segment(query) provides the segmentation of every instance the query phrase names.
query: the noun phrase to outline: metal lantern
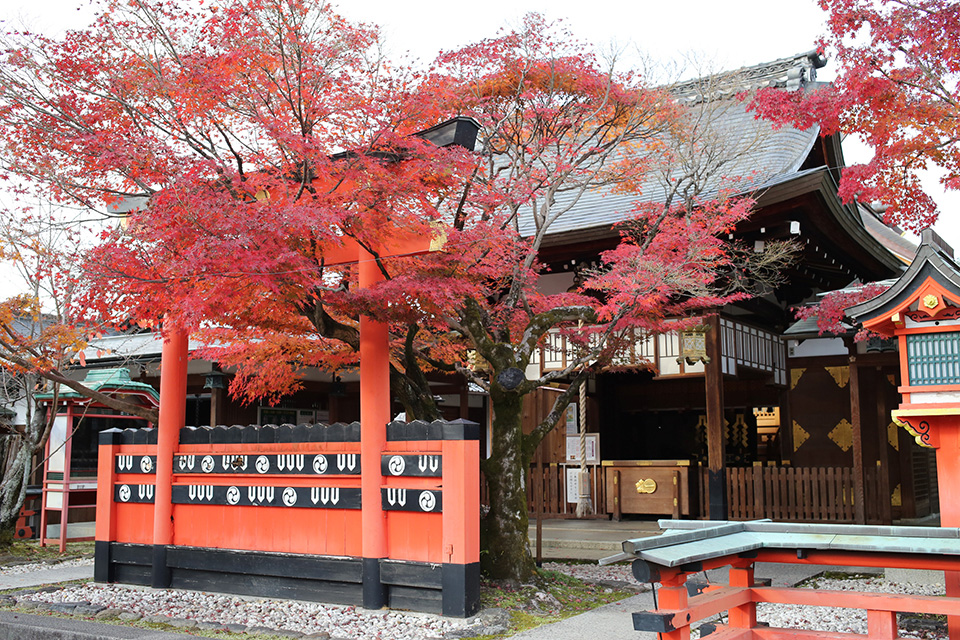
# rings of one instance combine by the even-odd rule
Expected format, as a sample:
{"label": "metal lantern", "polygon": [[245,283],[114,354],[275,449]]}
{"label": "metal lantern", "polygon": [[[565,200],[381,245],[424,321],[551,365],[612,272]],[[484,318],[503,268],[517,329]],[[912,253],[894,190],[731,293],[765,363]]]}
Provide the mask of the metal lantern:
{"label": "metal lantern", "polygon": [[334,376],[329,388],[329,396],[334,397],[346,397],[346,386],[341,380],[340,376]]}
{"label": "metal lantern", "polygon": [[698,362],[708,363],[710,360],[706,353],[706,332],[708,327],[704,325],[698,325],[680,333],[680,355],[677,359],[678,364],[685,361],[687,365],[692,365]]}
{"label": "metal lantern", "polygon": [[226,374],[220,371],[214,370],[206,374],[203,389],[226,389]]}

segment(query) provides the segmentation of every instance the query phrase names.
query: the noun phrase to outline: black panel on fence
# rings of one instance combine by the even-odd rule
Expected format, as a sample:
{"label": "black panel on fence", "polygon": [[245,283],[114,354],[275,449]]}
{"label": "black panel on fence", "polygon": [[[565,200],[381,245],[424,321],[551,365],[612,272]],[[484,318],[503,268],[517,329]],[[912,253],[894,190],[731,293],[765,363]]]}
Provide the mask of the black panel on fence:
{"label": "black panel on fence", "polygon": [[409,511],[429,513],[437,513],[442,512],[442,492],[438,491],[404,488],[382,488],[382,508],[386,511]]}
{"label": "black panel on fence", "polygon": [[[165,568],[171,576],[171,587],[271,597],[295,598],[313,601],[358,605],[362,603],[363,559],[327,556],[189,547],[166,546],[165,551]],[[429,563],[380,559],[377,563],[378,583],[386,590],[387,602],[391,607],[462,617],[474,615],[479,607],[479,566]],[[152,582],[152,560],[154,549],[152,545],[105,542],[97,545],[97,562],[101,562],[99,576],[108,575],[111,582],[148,585]]]}
{"label": "black panel on fence", "polygon": [[442,456],[438,454],[388,454],[381,457],[381,473],[385,476],[430,477],[442,477]]}
{"label": "black panel on fence", "polygon": [[156,474],[156,456],[146,455],[121,455],[116,455],[115,468],[115,473],[122,473],[151,474]]}
{"label": "black panel on fence", "polygon": [[320,423],[311,425],[307,424],[295,425],[290,424],[261,426],[255,425],[243,426],[239,425],[210,427],[185,427],[180,430],[179,440],[180,444],[234,444],[241,443],[252,444],[275,443],[336,442],[360,442],[360,425],[358,421],[349,424],[339,423],[328,425]]}
{"label": "black panel on fence", "polygon": [[176,504],[201,504],[239,506],[270,506],[292,508],[318,508],[361,509],[361,490],[357,488],[333,487],[287,487],[263,486],[177,485],[172,488],[172,502]]}
{"label": "black panel on fence", "polygon": [[182,475],[199,474],[244,474],[259,475],[263,474],[280,475],[347,475],[354,476],[360,474],[360,454],[352,453],[328,453],[324,454],[261,454],[257,455],[235,454],[206,454],[174,455],[174,473]]}
{"label": "black panel on fence", "polygon": [[428,423],[424,421],[418,420],[409,423],[396,421],[387,424],[387,441],[413,441],[436,440],[476,440],[480,438],[479,424],[468,420],[458,419],[453,421],[446,421],[438,420]]}
{"label": "black panel on fence", "polygon": [[114,502],[123,503],[154,503],[154,498],[155,486],[151,484],[114,484]]}

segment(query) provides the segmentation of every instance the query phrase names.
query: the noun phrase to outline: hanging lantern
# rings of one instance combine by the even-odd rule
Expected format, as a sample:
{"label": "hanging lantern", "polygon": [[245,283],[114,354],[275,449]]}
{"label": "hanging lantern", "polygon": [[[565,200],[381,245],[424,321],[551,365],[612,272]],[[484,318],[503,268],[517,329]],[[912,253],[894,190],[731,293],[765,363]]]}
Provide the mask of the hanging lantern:
{"label": "hanging lantern", "polygon": [[705,325],[699,325],[680,332],[680,355],[677,359],[678,364],[684,362],[688,365],[693,365],[699,362],[708,363],[710,360],[706,353],[706,332],[709,327]]}
{"label": "hanging lantern", "polygon": [[334,397],[346,397],[346,387],[339,376],[335,375],[329,387],[329,396]]}
{"label": "hanging lantern", "polygon": [[226,374],[220,371],[214,370],[206,374],[203,389],[226,389]]}

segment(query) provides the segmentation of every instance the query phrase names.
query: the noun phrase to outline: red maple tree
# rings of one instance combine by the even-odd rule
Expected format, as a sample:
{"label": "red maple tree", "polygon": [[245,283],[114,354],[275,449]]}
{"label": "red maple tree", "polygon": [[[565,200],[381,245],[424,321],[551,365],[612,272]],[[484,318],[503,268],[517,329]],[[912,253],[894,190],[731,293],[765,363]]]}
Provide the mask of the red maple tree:
{"label": "red maple tree", "polygon": [[827,34],[819,46],[838,61],[840,69],[836,81],[808,94],[768,89],[757,94],[754,105],[759,114],[781,123],[791,123],[803,128],[819,124],[823,134],[859,134],[874,150],[872,161],[844,169],[840,192],[844,201],[880,202],[887,206],[886,220],[916,232],[933,224],[937,217],[937,206],[923,188],[920,172],[935,168],[942,171],[941,184],[950,191],[960,188],[960,94],[960,5],[950,0],[818,0],[821,7],[829,13]]}
{"label": "red maple tree", "polygon": [[[90,315],[187,328],[207,342],[202,354],[240,369],[230,391],[246,399],[281,395],[298,387],[304,366],[333,370],[355,364],[361,313],[391,326],[393,390],[414,418],[438,416],[426,376],[433,369],[459,372],[489,392],[493,415],[491,456],[484,463],[491,505],[484,522],[485,566],[492,575],[526,579],[533,567],[528,550],[523,476],[538,443],[554,426],[590,371],[612,361],[644,333],[678,328],[676,320],[745,295],[734,276],[741,267],[720,238],[751,211],[752,201],[735,197],[723,178],[730,159],[707,147],[708,100],[694,110],[679,107],[669,92],[646,87],[641,77],[607,67],[569,34],[531,14],[520,28],[443,56],[423,75],[378,58],[376,30],[346,23],[327,7],[296,0],[243,0],[196,11],[142,0],[112,4],[94,26],[57,42],[24,34],[8,51],[1,75],[0,114],[11,157],[8,170],[34,179],[56,196],[96,208],[142,196],[145,205],[89,253],[83,301]],[[621,242],[570,292],[547,295],[538,286],[546,268],[539,258],[544,241],[585,195],[601,189],[635,194],[638,204],[621,227]],[[475,150],[436,146],[416,134],[453,115],[472,118],[481,128]],[[563,379],[570,383],[541,424],[524,436],[521,422],[523,397],[542,385]],[[360,289],[355,266],[329,259],[347,241],[372,250],[384,280]],[[572,344],[566,366],[546,373],[530,366],[552,331],[562,331]],[[392,257],[376,253],[400,234],[430,236],[439,248],[424,255]],[[661,176],[663,199],[645,201],[639,191],[654,176]]]}

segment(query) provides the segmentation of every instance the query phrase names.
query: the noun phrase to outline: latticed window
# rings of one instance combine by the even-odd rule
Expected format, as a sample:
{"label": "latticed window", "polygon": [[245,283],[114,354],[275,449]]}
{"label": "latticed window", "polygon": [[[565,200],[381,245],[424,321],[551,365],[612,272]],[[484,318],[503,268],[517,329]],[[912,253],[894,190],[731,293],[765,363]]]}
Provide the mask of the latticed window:
{"label": "latticed window", "polygon": [[914,386],[960,384],[960,332],[915,334],[907,336],[907,359],[910,384]]}

